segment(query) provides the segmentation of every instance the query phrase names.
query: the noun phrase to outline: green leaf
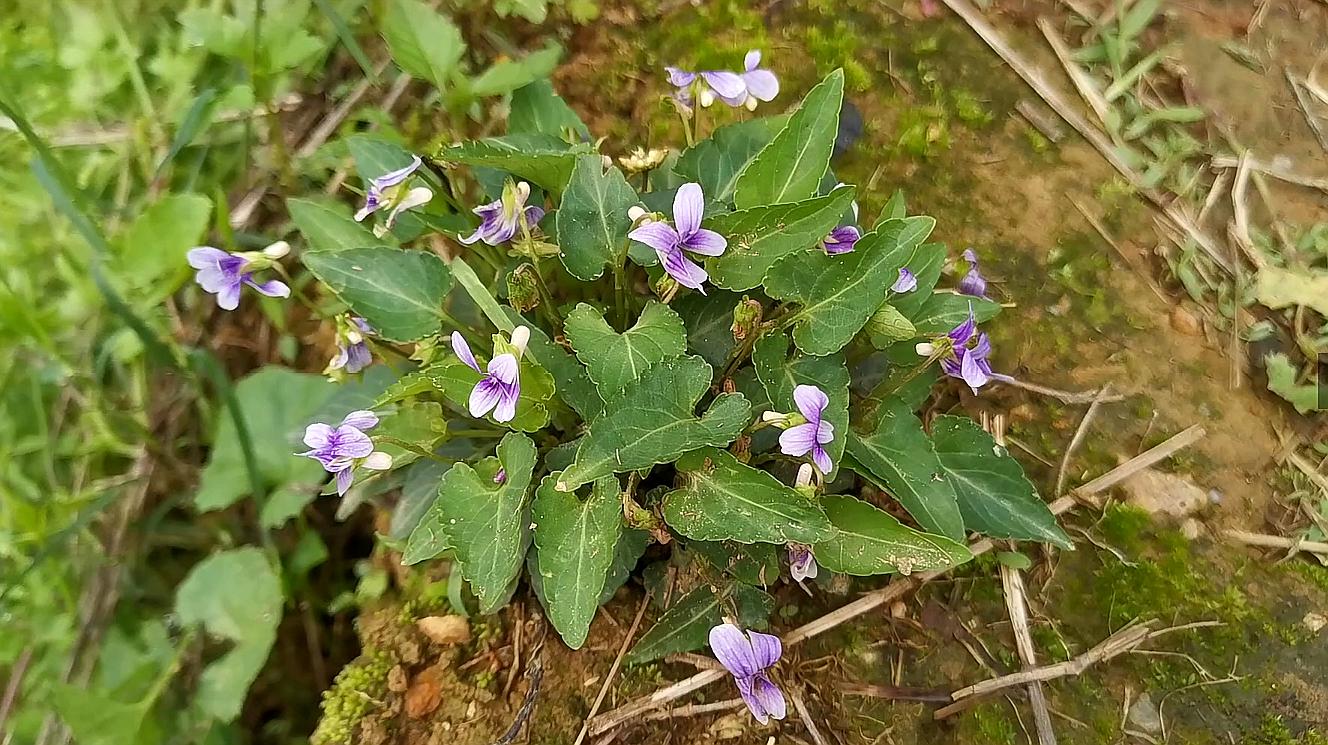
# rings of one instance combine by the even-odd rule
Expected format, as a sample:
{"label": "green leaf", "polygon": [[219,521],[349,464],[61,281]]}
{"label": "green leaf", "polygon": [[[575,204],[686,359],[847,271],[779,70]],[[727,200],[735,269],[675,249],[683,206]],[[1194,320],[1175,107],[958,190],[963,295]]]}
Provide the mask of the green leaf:
{"label": "green leaf", "polygon": [[338,203],[292,198],[286,201],[289,214],[310,248],[315,251],[336,251],[380,244],[383,239],[376,237],[370,229],[361,223],[354,221],[349,211]]}
{"label": "green leaf", "polygon": [[682,318],[685,328],[688,347],[713,366],[722,366],[735,346],[732,329],[734,308],[742,300],[742,296],[724,291],[713,291],[704,296],[697,293],[689,293],[671,303],[671,307]]}
{"label": "green leaf", "polygon": [[785,322],[794,325],[794,341],[807,354],[824,355],[838,351],[851,341],[885,300],[900,268],[909,264],[920,245],[936,222],[928,216],[886,221],[857,242],[854,252],[836,256],[817,250],[790,255],[771,268],[766,277],[766,290],[770,295],[801,305]]}
{"label": "green leaf", "polygon": [[1306,306],[1328,318],[1328,271],[1304,270],[1290,270],[1270,265],[1260,268],[1255,279],[1255,295],[1259,302],[1271,308],[1278,309],[1293,306]]}
{"label": "green leaf", "polygon": [[964,538],[964,526],[953,483],[944,470],[933,446],[918,420],[904,402],[890,398],[878,409],[879,419],[875,432],[866,436],[849,431],[845,450],[855,464],[850,466],[897,499],[924,529],[958,540]]}
{"label": "green leaf", "polygon": [[606,172],[598,155],[584,155],[577,160],[557,213],[556,232],[562,262],[570,274],[584,282],[600,277],[606,266],[617,267],[625,260],[628,244],[627,235],[633,223],[627,212],[639,201],[637,195],[618,168],[610,167]]}
{"label": "green leaf", "polygon": [[751,161],[736,178],[735,202],[738,209],[800,201],[814,196],[827,170],[837,134],[844,82],[843,71],[837,69],[811,90],[780,132]]}
{"label": "green leaf", "polygon": [[[322,376],[297,372],[276,366],[267,366],[239,381],[233,389],[252,441],[258,473],[267,489],[298,490],[306,495],[305,503],[314,497],[326,473],[316,461],[293,455],[307,449],[301,444],[304,428],[337,388]],[[251,491],[242,448],[231,417],[222,417],[219,423],[208,462],[200,476],[198,490],[194,498],[195,508],[201,512],[222,509],[233,504]]]}
{"label": "green leaf", "polygon": [[1297,384],[1299,371],[1284,353],[1276,353],[1265,356],[1265,362],[1268,378],[1268,389],[1291,403],[1300,414],[1323,410],[1328,404],[1328,394],[1321,395],[1321,391],[1328,383],[1320,383],[1316,385]]}
{"label": "green leaf", "polygon": [[849,391],[850,377],[843,354],[839,353],[819,357],[797,354],[790,359],[788,339],[782,334],[768,334],[756,344],[752,357],[757,374],[775,410],[783,412],[797,412],[792,393],[798,385],[815,385],[827,394],[829,403],[822,416],[834,426],[835,438],[825,447],[835,468],[826,480],[832,480],[837,473],[844,451],[846,436],[849,430]]}
{"label": "green leaf", "polygon": [[[454,551],[461,573],[470,583],[479,600],[481,614],[491,614],[504,604],[510,584],[518,574],[528,546],[530,522],[526,500],[536,460],[535,444],[525,435],[509,432],[497,446],[496,457],[485,458],[473,467],[466,463],[455,463],[442,478],[436,502],[411,534],[402,563],[411,563],[432,557],[425,554],[439,546],[448,546]],[[500,466],[507,472],[503,484],[493,483]]]}
{"label": "green leaf", "polygon": [[605,401],[612,401],[629,384],[637,380],[654,364],[682,356],[686,346],[685,328],[680,317],[666,305],[650,300],[634,326],[621,334],[615,332],[596,309],[582,302],[566,316],[565,332],[578,358],[586,366],[589,376]]}
{"label": "green leaf", "polygon": [[671,528],[692,539],[704,541],[732,540],[741,543],[781,543],[794,542],[810,544],[828,537],[832,528],[813,500],[782,483],[766,472],[741,463],[727,451],[706,448],[686,454],[676,462],[682,486],[666,494],[663,501],[663,517]]}
{"label": "green leaf", "polygon": [[942,466],[954,487],[966,529],[992,537],[1048,542],[1072,551],[1073,545],[1018,463],[984,431],[968,418],[944,415],[936,418],[932,428],[932,440]]}
{"label": "green leaf", "polygon": [[622,508],[619,499],[620,487],[616,478],[605,477],[595,481],[590,495],[583,501],[573,493],[555,489],[556,473],[545,477],[536,491],[532,512],[537,563],[550,620],[568,646],[577,650],[584,643],[600,599],[622,529]]}
{"label": "green leaf", "polygon": [[383,339],[399,342],[415,341],[438,332],[445,299],[452,285],[451,273],[440,257],[430,252],[380,246],[329,252],[309,252],[303,258],[306,267],[375,329]]}
{"label": "green leaf", "polygon": [[556,42],[550,42],[542,49],[517,59],[503,59],[494,63],[471,81],[471,93],[476,96],[485,96],[504,95],[549,75],[555,69],[562,54],[561,46]]}
{"label": "green leaf", "polygon": [[936,292],[924,301],[911,319],[917,336],[937,336],[948,332],[965,321],[971,308],[977,323],[982,323],[995,317],[1002,310],[999,304],[986,299],[945,292]]}
{"label": "green leaf", "polygon": [[68,727],[78,745],[141,745],[155,741],[144,733],[145,720],[156,702],[150,698],[132,703],[124,703],[98,691],[54,681],[50,693],[51,706]]}
{"label": "green leaf", "polygon": [[728,574],[745,584],[764,587],[778,580],[783,562],[781,558],[782,548],[768,543],[744,544],[732,541],[713,542],[705,541],[687,541],[686,548],[717,569]]}
{"label": "green leaf", "polygon": [[459,30],[449,18],[437,12],[419,0],[391,0],[381,31],[395,62],[405,71],[413,76],[431,83],[442,92],[451,87],[453,77],[466,46]]}
{"label": "green leaf", "polygon": [[794,203],[761,206],[717,216],[708,221],[707,227],[726,237],[728,245],[724,255],[706,260],[713,284],[732,290],[744,290],[759,286],[771,268],[782,258],[800,250],[813,247],[836,226],[856,195],[855,187],[842,187],[834,190],[828,195]]}
{"label": "green leaf", "polygon": [[240,713],[248,688],[260,671],[276,638],[276,631],[282,616],[283,594],[279,579],[261,550],[255,547],[245,547],[211,555],[195,566],[176,590],[175,611],[182,626],[202,625],[209,634],[234,642],[231,650],[204,670],[198,684],[197,705],[215,719],[225,722],[233,721]]}
{"label": "green leaf", "polygon": [[[416,401],[398,406],[393,412],[383,417],[382,422],[373,434],[378,440],[376,449],[390,454],[393,468],[404,467],[421,457],[419,451],[432,452],[447,435],[447,421],[441,404],[431,401]],[[413,450],[389,442],[384,438],[390,438],[414,445]]]}
{"label": "green leaf", "polygon": [[586,144],[570,145],[559,138],[547,135],[518,134],[499,138],[491,138],[467,142],[445,148],[438,155],[439,159],[453,164],[488,167],[507,172],[552,192],[561,192],[567,184],[580,156],[594,153],[593,148]]}
{"label": "green leaf", "polygon": [[696,404],[709,388],[713,377],[712,368],[698,357],[685,357],[655,365],[638,381],[628,386],[612,406],[613,415],[595,420],[582,440],[573,463],[562,475],[558,488],[567,491],[612,473],[630,471],[672,461],[684,452],[706,446],[723,447],[734,440],[749,423],[751,406],[741,394],[720,394],[701,418],[694,415]]}
{"label": "green leaf", "polygon": [[331,0],[314,0],[315,4],[331,24],[340,41],[357,64],[366,77],[372,80],[376,80],[377,76],[374,66],[360,45],[353,31],[344,17],[333,4]]}
{"label": "green leaf", "polygon": [[166,168],[210,123],[218,92],[216,88],[208,88],[200,92],[182,118],[167,152],[155,170],[154,180],[161,178]]}
{"label": "green leaf", "polygon": [[607,603],[627,581],[652,541],[650,533],[644,530],[624,528],[614,549],[614,555],[600,597],[600,605]]}
{"label": "green leaf", "polygon": [[188,278],[191,271],[183,259],[187,248],[198,245],[208,226],[213,207],[209,198],[196,194],[170,194],[149,206],[135,218],[118,242],[119,274],[142,293],[137,299],[140,305],[155,305],[179,288]]}
{"label": "green leaf", "polygon": [[708,199],[721,203],[731,202],[737,177],[757,153],[766,146],[786,122],[786,117],[763,117],[726,125],[717,129],[711,137],[698,143],[684,152],[673,167],[674,172],[685,181],[699,183]]}
{"label": "green leaf", "polygon": [[555,91],[549,80],[536,80],[516,90],[512,97],[508,119],[508,134],[541,134],[566,139],[565,131],[573,132],[574,141],[590,140],[589,130],[580,118]]}
{"label": "green leaf", "polygon": [[886,302],[872,315],[866,326],[870,343],[877,349],[886,349],[897,343],[910,340],[918,336],[916,328],[911,321],[890,303]]}
{"label": "green leaf", "polygon": [[836,529],[831,538],[817,543],[812,548],[816,561],[829,570],[859,576],[893,573],[909,574],[916,571],[945,568],[970,560],[971,554],[963,544],[938,535],[923,533],[903,525],[887,513],[868,503],[846,495],[828,495],[822,498],[822,504],[828,517]]}
{"label": "green leaf", "polygon": [[663,658],[669,655],[699,649],[707,645],[710,629],[723,622],[723,618],[736,606],[740,622],[747,628],[763,629],[774,604],[773,598],[760,590],[740,584],[732,590],[731,597],[713,592],[708,586],[703,585],[692,590],[669,607],[633,647],[624,659],[627,664],[640,664]]}

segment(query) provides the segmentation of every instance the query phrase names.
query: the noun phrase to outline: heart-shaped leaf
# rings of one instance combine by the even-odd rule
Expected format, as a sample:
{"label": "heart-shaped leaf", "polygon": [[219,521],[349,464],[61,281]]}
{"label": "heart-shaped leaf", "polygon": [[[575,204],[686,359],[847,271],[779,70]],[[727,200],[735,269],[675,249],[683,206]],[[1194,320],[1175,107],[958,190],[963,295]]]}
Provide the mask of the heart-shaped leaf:
{"label": "heart-shaped leaf", "polygon": [[708,222],[708,227],[726,237],[728,245],[724,254],[707,261],[712,283],[733,290],[744,290],[759,286],[771,267],[782,258],[796,251],[813,247],[838,225],[844,213],[849,210],[856,193],[855,187],[840,187],[825,196],[811,198],[803,201],[762,206],[716,216]]}
{"label": "heart-shaped leaf", "polygon": [[849,389],[850,377],[842,352],[820,357],[798,354],[788,357],[789,345],[787,337],[782,334],[768,334],[757,343],[752,356],[757,374],[775,410],[783,412],[797,412],[792,393],[798,385],[813,385],[825,392],[830,402],[822,415],[834,428],[835,437],[825,448],[835,466],[827,480],[833,480],[842,459],[849,425]]}
{"label": "heart-shaped leaf", "polygon": [[685,328],[679,316],[666,305],[650,301],[634,326],[621,334],[614,331],[596,309],[583,303],[578,305],[566,318],[565,332],[578,358],[586,367],[602,398],[607,401],[614,399],[626,385],[638,379],[654,364],[682,356],[686,346]]}
{"label": "heart-shaped leaf", "polygon": [[454,164],[494,168],[511,174],[553,192],[561,192],[567,185],[579,157],[594,153],[589,145],[570,145],[557,137],[535,134],[517,134],[468,142],[445,148],[437,154],[439,159]]}
{"label": "heart-shaped leaf", "polygon": [[608,405],[613,413],[592,422],[578,449],[574,462],[562,475],[557,488],[567,491],[611,473],[630,471],[672,461],[684,452],[706,446],[722,447],[733,441],[750,421],[750,404],[741,394],[720,394],[701,418],[694,413],[697,402],[710,386],[713,376],[712,368],[698,357],[685,357],[655,365],[636,382],[628,386],[619,398]]}
{"label": "heart-shaped leaf", "polygon": [[828,536],[831,526],[812,500],[779,481],[767,472],[743,464],[727,451],[705,448],[684,455],[675,463],[683,485],[664,496],[663,515],[669,526],[687,537],[704,541],[732,540],[741,543],[813,543]]}
{"label": "heart-shaped leaf", "polygon": [[452,87],[452,78],[466,46],[460,32],[448,17],[434,10],[419,0],[391,0],[381,31],[388,44],[394,61],[409,74],[432,84],[442,92]]}
{"label": "heart-shaped leaf", "polygon": [[964,536],[964,526],[953,483],[942,467],[939,457],[917,418],[903,401],[893,398],[885,401],[877,411],[879,418],[875,432],[867,436],[849,431],[845,453],[851,458],[850,467],[898,500],[924,529],[960,541]]}
{"label": "heart-shaped leaf", "polygon": [[312,251],[334,251],[380,244],[383,239],[375,237],[372,231],[361,223],[354,221],[351,215],[342,205],[313,200],[292,198],[286,201],[289,214]]}
{"label": "heart-shaped leaf", "polygon": [[843,94],[844,76],[842,70],[837,69],[811,90],[780,132],[754,157],[737,178],[735,190],[735,202],[738,209],[799,201],[815,195],[828,168],[836,137]]}
{"label": "heart-shaped leaf", "polygon": [[568,646],[576,650],[584,643],[600,599],[622,529],[622,511],[617,478],[607,477],[596,480],[588,497],[582,501],[574,493],[558,491],[555,487],[557,473],[545,477],[536,491],[532,512],[537,567],[550,620]]}
{"label": "heart-shaped leaf", "polygon": [[599,155],[585,155],[577,160],[557,212],[556,231],[561,260],[571,275],[585,282],[600,277],[606,266],[620,266],[625,259],[628,246],[627,235],[633,223],[627,212],[640,201],[618,167],[611,167],[605,170]]}
{"label": "heart-shaped leaf", "polygon": [[968,418],[945,415],[937,417],[933,424],[932,439],[942,466],[953,484],[966,528],[991,537],[1043,541],[1072,551],[1073,545],[1018,463],[984,431]]}
{"label": "heart-shaped leaf", "polygon": [[363,317],[386,340],[400,342],[416,341],[439,331],[444,301],[452,285],[451,272],[441,259],[431,252],[406,250],[384,247],[369,247],[330,252],[308,252],[303,258],[306,267],[358,315]]}
{"label": "heart-shaped leaf", "polygon": [[846,495],[829,495],[822,498],[822,504],[829,519],[836,529],[831,537],[813,545],[813,555],[819,564],[833,571],[859,576],[893,573],[909,574],[916,571],[945,568],[970,560],[972,554],[964,545],[941,536],[920,532],[903,525],[887,513],[868,503]]}
{"label": "heart-shaped leaf", "polygon": [[886,221],[874,232],[861,237],[852,253],[832,256],[820,251],[809,251],[791,255],[776,263],[766,275],[766,291],[774,297],[797,303],[800,307],[785,322],[794,325],[794,341],[802,351],[815,355],[831,354],[844,347],[863,327],[870,317],[887,298],[890,286],[897,280],[899,269],[909,263],[917,248],[936,223],[930,216]]}
{"label": "heart-shaped leaf", "polygon": [[513,93],[508,118],[508,134],[542,134],[565,139],[565,132],[569,131],[573,133],[575,141],[590,140],[589,130],[581,119],[556,92],[549,80],[536,80],[518,89]]}
{"label": "heart-shaped leaf", "polygon": [[[495,457],[485,458],[473,467],[466,463],[456,463],[442,477],[436,502],[412,532],[403,560],[422,560],[428,549],[442,545],[450,546],[455,554],[462,576],[469,581],[479,601],[481,614],[491,614],[505,603],[509,586],[519,572],[528,547],[530,519],[526,500],[536,459],[536,446],[527,436],[510,432],[498,444]],[[506,472],[501,484],[494,482],[500,468]]]}

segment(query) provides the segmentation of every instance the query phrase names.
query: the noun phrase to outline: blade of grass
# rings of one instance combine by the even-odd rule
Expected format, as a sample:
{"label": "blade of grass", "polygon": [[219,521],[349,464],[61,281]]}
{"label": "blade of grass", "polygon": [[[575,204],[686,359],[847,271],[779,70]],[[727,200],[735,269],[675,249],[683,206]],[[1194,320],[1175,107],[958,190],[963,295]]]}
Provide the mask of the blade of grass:
{"label": "blade of grass", "polygon": [[1153,52],[1132,67],[1111,84],[1103,93],[1104,98],[1109,102],[1114,100],[1127,91],[1144,75],[1157,65],[1170,50],[1166,48],[1162,48]]}
{"label": "blade of grass", "polygon": [[205,349],[195,348],[189,354],[191,365],[196,372],[210,381],[232,420],[250,482],[250,487],[255,500],[261,500],[265,495],[264,485],[258,469],[253,442],[245,417],[230,381],[215,356]]}
{"label": "blade of grass", "polygon": [[328,18],[341,42],[362,70],[367,78],[372,81],[376,81],[378,76],[376,70],[356,39],[352,30],[345,19],[328,0],[313,0],[321,12]]}
{"label": "blade of grass", "polygon": [[167,153],[157,167],[153,177],[154,181],[159,180],[166,168],[182,150],[190,144],[200,132],[210,124],[213,105],[216,101],[217,89],[209,87],[197,96],[183,118]]}

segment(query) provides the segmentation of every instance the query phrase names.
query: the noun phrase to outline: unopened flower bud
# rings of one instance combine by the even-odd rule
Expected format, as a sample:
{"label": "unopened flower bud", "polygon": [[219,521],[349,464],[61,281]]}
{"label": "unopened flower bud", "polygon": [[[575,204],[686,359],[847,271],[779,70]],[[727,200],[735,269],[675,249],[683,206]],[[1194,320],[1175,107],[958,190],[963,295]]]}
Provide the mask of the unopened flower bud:
{"label": "unopened flower bud", "polygon": [[524,262],[510,273],[507,278],[508,299],[513,308],[523,313],[538,307],[540,300],[537,285],[537,279],[532,266]]}
{"label": "unopened flower bud", "polygon": [[639,205],[635,205],[628,209],[628,217],[632,220],[634,224],[644,218],[649,214],[645,208]]}
{"label": "unopened flower bud", "polygon": [[530,331],[528,327],[522,325],[514,328],[511,335],[511,340],[512,346],[516,348],[522,356],[527,347],[530,336]]}
{"label": "unopened flower bud", "polygon": [[373,470],[382,471],[389,470],[392,466],[393,460],[391,455],[385,452],[379,451],[375,451],[365,458],[362,464],[363,467]]}
{"label": "unopened flower bud", "polygon": [[262,250],[262,254],[267,258],[275,260],[280,259],[289,254],[291,246],[285,240],[275,242],[269,245]]}
{"label": "unopened flower bud", "polygon": [[741,342],[756,332],[763,317],[763,306],[759,301],[745,297],[742,301],[735,306],[733,313],[733,321],[731,329],[735,341]]}
{"label": "unopened flower bud", "polygon": [[929,357],[934,354],[935,348],[932,343],[924,342],[920,342],[915,346],[915,350],[920,357]]}
{"label": "unopened flower bud", "polygon": [[713,92],[707,89],[701,91],[698,97],[699,103],[702,108],[707,108],[714,104],[715,96]]}
{"label": "unopened flower bud", "polygon": [[749,111],[755,111],[758,105],[758,99],[752,96],[748,96],[748,97],[744,103],[745,108]]}
{"label": "unopened flower bud", "polygon": [[787,418],[787,415],[781,412],[770,410],[762,412],[761,417],[763,422],[775,424],[782,422]]}

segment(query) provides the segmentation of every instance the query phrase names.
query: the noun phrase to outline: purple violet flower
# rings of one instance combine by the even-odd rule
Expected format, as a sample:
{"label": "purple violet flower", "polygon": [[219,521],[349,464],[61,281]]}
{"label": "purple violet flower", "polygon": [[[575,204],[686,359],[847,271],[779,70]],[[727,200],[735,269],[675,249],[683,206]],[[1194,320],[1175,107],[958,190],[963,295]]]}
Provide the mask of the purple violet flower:
{"label": "purple violet flower", "polygon": [[507,474],[504,468],[500,466],[499,470],[497,471],[492,479],[493,483],[501,485],[505,483],[507,479]]}
{"label": "purple violet flower", "polygon": [[835,255],[853,252],[856,242],[860,239],[860,232],[856,227],[847,225],[834,228],[820,243],[827,254]]}
{"label": "purple violet flower", "polygon": [[673,213],[676,228],[663,221],[646,222],[630,232],[629,237],[654,249],[667,274],[683,286],[705,293],[702,285],[708,278],[707,272],[685,255],[684,250],[706,256],[721,256],[727,247],[727,240],[717,233],[700,227],[704,210],[704,194],[698,183],[687,183],[680,187],[674,198]]}
{"label": "purple violet flower", "polygon": [[740,103],[753,111],[757,105],[757,101],[768,102],[774,99],[779,93],[779,83],[774,73],[767,69],[759,67],[762,56],[760,50],[750,50],[746,55],[744,61],[745,71],[741,74],[741,78],[746,88],[748,95],[746,99]]}
{"label": "purple violet flower", "polygon": [[710,646],[717,659],[733,675],[740,694],[753,716],[763,725],[771,718],[783,720],[787,707],[782,693],[768,676],[767,670],[779,660],[782,654],[782,643],[777,636],[751,631],[745,633],[733,624],[723,623],[712,628],[709,634]]}
{"label": "purple violet flower", "polygon": [[907,293],[915,290],[918,284],[917,277],[906,267],[900,268],[898,278],[895,283],[891,286],[890,290],[895,293]]}
{"label": "purple violet flower", "polygon": [[364,337],[377,333],[362,317],[350,316],[348,324],[338,329],[337,342],[338,351],[329,363],[326,372],[329,373],[344,369],[346,373],[355,374],[372,364],[372,354]]}
{"label": "purple violet flower", "polygon": [[810,452],[814,463],[822,474],[829,474],[833,469],[833,464],[824,446],[834,440],[834,428],[832,423],[823,419],[822,415],[829,402],[826,394],[816,386],[800,385],[794,389],[793,397],[798,409],[805,421],[785,429],[779,439],[781,450],[786,455],[801,456]]}
{"label": "purple violet flower", "polygon": [[692,72],[669,66],[665,68],[668,74],[669,82],[677,88],[675,96],[686,105],[690,106],[692,88],[699,78],[701,85],[698,95],[701,107],[709,107],[717,97],[733,106],[743,105],[747,97],[747,88],[743,79],[739,74],[727,71],[710,71]]}
{"label": "purple violet flower", "polygon": [[979,270],[979,262],[975,251],[970,247],[963,252],[962,257],[969,265],[968,271],[958,284],[957,291],[962,294],[987,299],[986,290],[988,285]]}
{"label": "purple violet flower", "polygon": [[787,545],[790,574],[794,581],[800,583],[809,578],[815,579],[818,574],[818,567],[810,548],[803,544],[791,543]]}
{"label": "purple violet flower", "polygon": [[404,167],[387,173],[372,179],[368,183],[365,195],[365,203],[354,216],[355,221],[360,222],[396,198],[399,194],[399,187],[408,180],[422,164],[421,157],[412,154],[411,163]]}
{"label": "purple violet flower", "polygon": [[352,484],[355,469],[361,466],[373,470],[388,470],[393,460],[389,454],[375,450],[372,441],[365,431],[376,426],[379,420],[373,412],[362,410],[349,413],[336,428],[320,422],[307,426],[303,441],[311,450],[297,454],[319,461],[326,471],[335,475],[337,493],[343,496]]}
{"label": "purple violet flower", "polygon": [[992,380],[1009,382],[1013,380],[1011,376],[994,373],[987,358],[992,350],[987,334],[977,331],[975,318],[970,304],[969,313],[967,319],[947,333],[952,345],[952,355],[940,361],[942,371],[948,376],[965,381],[976,395],[980,388]]}
{"label": "purple violet flower", "polygon": [[224,310],[235,310],[238,306],[242,286],[246,284],[267,297],[289,297],[290,289],[285,283],[275,280],[259,283],[253,279],[254,272],[272,265],[272,260],[260,253],[233,254],[214,247],[203,246],[190,249],[187,254],[187,260],[190,266],[197,270],[195,280],[204,291],[217,295],[217,305]]}
{"label": "purple violet flower", "polygon": [[494,420],[503,423],[513,420],[520,395],[518,354],[523,352],[529,337],[529,330],[522,325],[513,330],[511,343],[518,353],[505,352],[494,356],[487,365],[487,372],[481,370],[467,343],[460,333],[454,331],[451,338],[453,350],[461,361],[484,376],[473,388],[468,405],[470,414],[475,417],[482,417],[493,411]]}
{"label": "purple violet flower", "polygon": [[520,231],[522,219],[527,229],[540,221],[545,213],[542,207],[526,204],[530,194],[530,185],[523,181],[514,184],[508,181],[500,198],[493,202],[474,208],[473,213],[481,217],[481,225],[470,235],[459,239],[463,244],[470,245],[482,239],[488,245],[497,246],[512,239]]}

